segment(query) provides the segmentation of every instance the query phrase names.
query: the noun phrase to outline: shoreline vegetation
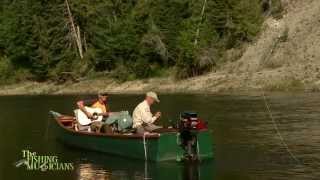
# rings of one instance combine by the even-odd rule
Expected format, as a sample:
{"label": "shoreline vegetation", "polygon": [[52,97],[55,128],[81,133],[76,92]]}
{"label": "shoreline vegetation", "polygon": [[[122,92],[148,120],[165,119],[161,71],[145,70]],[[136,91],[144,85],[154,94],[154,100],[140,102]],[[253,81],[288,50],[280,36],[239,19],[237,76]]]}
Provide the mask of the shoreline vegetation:
{"label": "shoreline vegetation", "polygon": [[[320,21],[316,18],[319,11],[320,1],[314,0],[299,1],[293,0],[223,0],[213,1],[199,0],[190,2],[189,0],[175,1],[133,1],[129,3],[118,1],[107,1],[96,3],[78,0],[70,1],[60,0],[45,4],[23,1],[19,4],[6,0],[0,6],[1,11],[0,16],[0,95],[35,94],[89,94],[105,91],[112,93],[139,93],[150,90],[165,93],[221,93],[273,91],[320,91],[320,59],[319,47]],[[60,14],[66,9],[67,14]],[[23,12],[21,16],[15,15]]]}
{"label": "shoreline vegetation", "polygon": [[260,77],[256,77],[250,78],[250,74],[230,75],[220,72],[218,73],[212,73],[197,77],[181,80],[176,80],[172,77],[151,78],[149,79],[120,82],[113,79],[101,77],[84,80],[77,82],[67,82],[62,84],[58,84],[55,82],[33,82],[29,81],[17,83],[9,85],[2,85],[0,91],[0,96],[13,95],[63,95],[86,94],[95,94],[99,92],[106,92],[114,94],[140,94],[152,90],[160,93],[169,94],[173,93],[190,94],[260,94],[263,92],[316,92],[320,91],[320,85],[308,84],[304,84],[298,80],[284,76],[279,81],[278,77],[273,77],[272,79],[266,80],[269,72],[259,73]]}

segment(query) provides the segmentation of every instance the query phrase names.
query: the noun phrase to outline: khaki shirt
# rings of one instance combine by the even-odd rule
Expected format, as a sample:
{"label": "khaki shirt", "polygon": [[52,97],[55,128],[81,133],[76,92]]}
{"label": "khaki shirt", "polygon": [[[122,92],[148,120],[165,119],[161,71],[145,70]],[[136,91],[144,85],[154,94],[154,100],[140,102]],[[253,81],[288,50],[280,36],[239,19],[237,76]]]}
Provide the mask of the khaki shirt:
{"label": "khaki shirt", "polygon": [[150,107],[148,103],[147,103],[145,99],[143,102],[142,102],[134,109],[133,114],[133,128],[135,128],[142,125],[143,123],[152,124],[155,120],[156,122],[157,117],[153,116],[150,110]]}

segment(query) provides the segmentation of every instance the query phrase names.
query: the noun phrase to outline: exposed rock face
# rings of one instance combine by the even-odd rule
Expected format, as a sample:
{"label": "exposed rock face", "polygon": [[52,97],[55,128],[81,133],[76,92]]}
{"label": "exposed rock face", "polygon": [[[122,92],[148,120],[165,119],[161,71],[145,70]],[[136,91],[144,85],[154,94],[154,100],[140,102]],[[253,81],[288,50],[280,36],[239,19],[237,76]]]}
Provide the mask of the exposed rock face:
{"label": "exposed rock face", "polygon": [[[320,88],[320,71],[319,73],[320,65],[320,1],[316,0],[306,0],[302,1],[294,0],[283,0],[284,12],[283,18],[279,19],[270,18],[265,21],[263,30],[255,42],[249,45],[246,49],[242,57],[237,61],[231,63],[220,69],[231,72],[230,77],[235,76],[247,76],[246,82],[238,85],[245,89],[256,88],[261,88],[273,90],[279,90],[295,88],[313,89],[316,90]],[[238,89],[236,82],[233,88]]]}

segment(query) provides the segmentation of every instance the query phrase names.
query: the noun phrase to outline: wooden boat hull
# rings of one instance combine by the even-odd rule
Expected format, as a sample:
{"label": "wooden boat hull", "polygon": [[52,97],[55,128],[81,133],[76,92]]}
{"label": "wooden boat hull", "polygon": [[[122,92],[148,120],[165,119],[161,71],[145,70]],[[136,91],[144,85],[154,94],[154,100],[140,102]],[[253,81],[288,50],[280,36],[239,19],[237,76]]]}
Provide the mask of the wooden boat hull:
{"label": "wooden boat hull", "polygon": [[[54,131],[57,139],[68,145],[109,154],[131,158],[152,161],[166,161],[175,160],[180,161],[184,156],[184,151],[180,145],[180,138],[178,132],[166,132],[159,134],[142,136],[144,135],[123,135],[107,134],[87,132],[79,132],[64,126],[59,119],[62,115],[58,113],[51,112],[54,118]],[[210,131],[202,131],[198,133],[198,155],[201,160],[213,158],[212,139]]]}

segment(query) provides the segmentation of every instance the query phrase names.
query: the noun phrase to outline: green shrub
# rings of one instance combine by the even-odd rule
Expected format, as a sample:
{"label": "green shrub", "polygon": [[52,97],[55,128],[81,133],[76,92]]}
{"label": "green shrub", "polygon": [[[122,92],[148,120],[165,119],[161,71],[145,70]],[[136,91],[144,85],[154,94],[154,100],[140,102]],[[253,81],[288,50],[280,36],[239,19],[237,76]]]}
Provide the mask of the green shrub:
{"label": "green shrub", "polygon": [[272,5],[271,10],[271,14],[274,18],[279,19],[283,17],[284,8],[283,7],[281,0],[271,0]]}
{"label": "green shrub", "polygon": [[5,57],[0,57],[0,80],[4,82],[6,82],[10,79],[11,79],[14,72],[12,65],[9,60]]}
{"label": "green shrub", "polygon": [[34,80],[34,75],[27,69],[20,68],[20,69],[15,70],[13,76],[12,75],[13,82],[20,82],[28,80]]}
{"label": "green shrub", "polygon": [[136,79],[135,74],[134,74],[124,65],[123,64],[116,66],[116,67],[112,72],[111,70],[110,77],[115,79],[119,81],[119,82],[123,82],[132,80]]}

